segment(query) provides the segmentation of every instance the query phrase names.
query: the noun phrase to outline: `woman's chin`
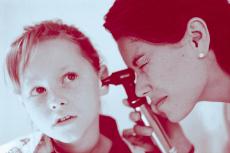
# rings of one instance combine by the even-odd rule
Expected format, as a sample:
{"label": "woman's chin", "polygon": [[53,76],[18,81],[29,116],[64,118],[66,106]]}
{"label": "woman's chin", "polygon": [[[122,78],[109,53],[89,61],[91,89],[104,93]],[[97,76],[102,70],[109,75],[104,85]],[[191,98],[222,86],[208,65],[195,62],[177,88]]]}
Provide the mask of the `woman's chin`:
{"label": "woman's chin", "polygon": [[177,123],[184,119],[185,117],[185,116],[174,114],[172,115],[166,115],[169,121],[173,123]]}

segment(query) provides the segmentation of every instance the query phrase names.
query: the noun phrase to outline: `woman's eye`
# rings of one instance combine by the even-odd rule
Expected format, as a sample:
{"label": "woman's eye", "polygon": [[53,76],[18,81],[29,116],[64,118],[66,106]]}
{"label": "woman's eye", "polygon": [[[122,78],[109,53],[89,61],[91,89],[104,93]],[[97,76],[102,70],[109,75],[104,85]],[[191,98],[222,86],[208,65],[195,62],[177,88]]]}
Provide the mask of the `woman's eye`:
{"label": "woman's eye", "polygon": [[142,70],[149,62],[149,58],[145,57],[147,56],[142,56],[137,62],[137,64],[138,68]]}
{"label": "woman's eye", "polygon": [[70,72],[64,75],[64,82],[69,82],[73,81],[78,77],[76,73],[72,72]]}
{"label": "woman's eye", "polygon": [[139,66],[139,69],[143,69],[148,63],[147,62]]}
{"label": "woman's eye", "polygon": [[46,91],[47,90],[43,87],[35,87],[32,91],[31,95],[32,94],[34,96],[40,95],[45,93]]}

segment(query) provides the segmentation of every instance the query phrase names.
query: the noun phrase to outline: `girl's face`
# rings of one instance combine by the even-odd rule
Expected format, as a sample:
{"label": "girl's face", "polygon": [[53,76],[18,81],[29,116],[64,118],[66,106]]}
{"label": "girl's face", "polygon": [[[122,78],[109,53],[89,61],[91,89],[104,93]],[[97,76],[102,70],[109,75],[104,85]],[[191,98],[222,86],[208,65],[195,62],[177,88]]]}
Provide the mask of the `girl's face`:
{"label": "girl's face", "polygon": [[99,133],[98,124],[98,117],[100,109],[99,99],[100,95],[99,82],[97,74],[92,66],[82,55],[79,46],[67,40],[59,38],[57,39],[46,40],[37,44],[37,45],[32,48],[30,59],[21,80],[22,95],[26,109],[27,109],[32,120],[39,130],[51,137],[62,142],[67,143],[79,141],[83,137],[90,133],[95,135]]}
{"label": "girl's face", "polygon": [[128,37],[125,37],[118,40],[119,49],[124,60],[128,67],[132,68],[136,74],[136,94],[139,96],[146,96],[150,97],[152,104],[152,109],[157,113],[161,115],[166,117],[173,122],[179,121],[185,117],[193,108],[199,99],[206,85],[207,81],[207,73],[205,64],[202,60],[198,58],[197,53],[190,44],[185,42],[172,45],[163,44],[161,45],[148,42]]}

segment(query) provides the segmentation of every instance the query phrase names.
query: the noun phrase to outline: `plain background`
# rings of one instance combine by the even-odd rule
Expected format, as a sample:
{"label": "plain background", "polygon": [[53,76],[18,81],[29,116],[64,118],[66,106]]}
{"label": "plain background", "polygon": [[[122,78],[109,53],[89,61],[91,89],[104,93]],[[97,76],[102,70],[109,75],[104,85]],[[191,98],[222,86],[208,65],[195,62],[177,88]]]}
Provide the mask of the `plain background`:
{"label": "plain background", "polygon": [[[16,137],[17,137],[27,134],[31,131],[30,121],[22,105],[18,102],[18,98],[12,91],[10,85],[5,77],[4,64],[5,56],[13,40],[14,40],[22,33],[24,25],[32,25],[44,20],[56,19],[60,19],[65,23],[75,25],[90,38],[95,47],[100,53],[104,63],[109,67],[109,71],[111,72],[125,68],[125,66],[121,59],[115,43],[111,36],[103,27],[103,17],[113,2],[113,0],[39,0],[35,1],[29,0],[0,0],[0,60],[1,64],[0,71],[0,145]],[[221,144],[226,140],[226,130],[223,118],[223,104],[218,103],[208,104],[205,102],[197,105],[193,112],[185,119],[181,123],[186,134],[200,152],[216,153],[220,151]],[[111,115],[117,120],[120,132],[124,129],[132,126],[132,123],[129,121],[128,114],[131,110],[122,105],[122,99],[125,98],[124,90],[120,87],[115,87],[111,86],[109,94],[103,97],[102,98],[102,112]],[[206,147],[210,148],[210,151],[204,150]]]}

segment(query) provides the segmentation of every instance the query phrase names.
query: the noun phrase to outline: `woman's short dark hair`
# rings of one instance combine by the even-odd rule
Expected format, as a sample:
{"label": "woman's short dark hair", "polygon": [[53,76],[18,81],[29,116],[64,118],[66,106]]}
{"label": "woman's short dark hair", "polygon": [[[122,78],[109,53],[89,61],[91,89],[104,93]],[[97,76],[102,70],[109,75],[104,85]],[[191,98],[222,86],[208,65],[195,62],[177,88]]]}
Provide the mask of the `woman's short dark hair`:
{"label": "woman's short dark hair", "polygon": [[214,50],[217,60],[219,64],[223,70],[230,74],[230,52],[230,8],[229,4],[227,0],[116,0],[105,17],[104,27],[110,31],[115,40],[117,40],[122,37],[127,37],[129,36],[138,38],[155,43],[176,43],[182,39],[186,30],[187,24],[189,20],[193,17],[199,17],[203,19],[206,23],[211,37],[210,48]]}

